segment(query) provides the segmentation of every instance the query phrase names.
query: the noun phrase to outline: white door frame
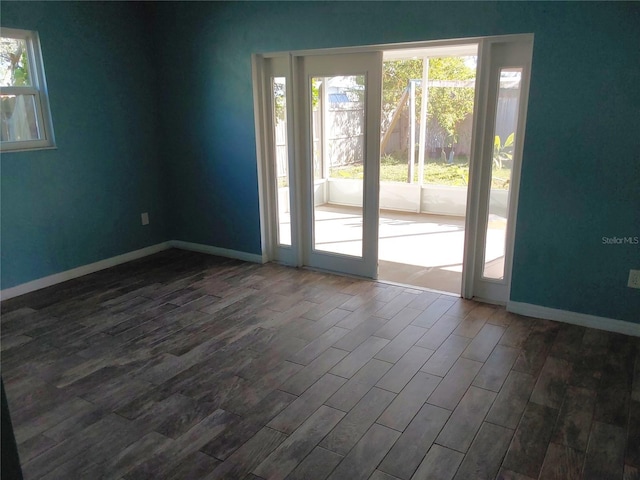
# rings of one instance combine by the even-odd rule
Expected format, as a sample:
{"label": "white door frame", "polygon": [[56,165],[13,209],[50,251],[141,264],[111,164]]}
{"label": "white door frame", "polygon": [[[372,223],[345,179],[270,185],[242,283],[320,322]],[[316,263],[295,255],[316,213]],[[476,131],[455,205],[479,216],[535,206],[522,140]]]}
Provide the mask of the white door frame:
{"label": "white door frame", "polygon": [[[275,218],[272,182],[269,175],[272,158],[268,140],[264,138],[270,127],[268,92],[267,86],[269,63],[276,59],[284,59],[288,66],[287,83],[287,113],[289,121],[289,156],[290,176],[294,172],[297,190],[291,189],[291,209],[296,205],[296,198],[301,198],[302,171],[295,171],[293,157],[304,154],[303,147],[294,140],[300,138],[301,121],[294,120],[293,103],[294,95],[300,95],[298,83],[294,80],[300,75],[297,58],[312,55],[329,55],[387,51],[395,49],[446,47],[468,44],[478,44],[478,64],[470,162],[470,181],[468,191],[461,297],[478,299],[503,304],[508,300],[511,277],[521,162],[524,138],[533,41],[533,34],[515,34],[510,35],[417,42],[285,52],[252,55],[254,100],[260,205],[262,250],[264,261],[275,261],[294,266],[305,266],[305,260],[300,246],[303,239],[294,232],[301,232],[301,219],[299,207],[295,219],[292,211],[292,225],[297,224],[292,234],[292,245],[287,249],[277,245],[273,230]],[[504,280],[500,282],[488,281],[478,276],[484,256],[484,243],[480,249],[479,242],[484,242],[485,234],[478,235],[479,229],[485,227],[486,209],[480,207],[482,202],[488,202],[488,178],[482,167],[491,164],[491,157],[487,158],[488,149],[493,148],[492,125],[488,118],[492,50],[498,45],[519,45],[522,49],[524,59],[518,120],[519,135],[516,140],[510,190],[508,227],[507,231]],[[497,298],[491,298],[495,291],[483,289],[486,284],[500,284]],[[376,275],[365,275],[372,278]]]}
{"label": "white door frame", "polygon": [[[476,98],[473,131],[469,189],[468,193],[462,293],[463,298],[476,298],[483,301],[504,305],[509,301],[521,167],[524,142],[533,46],[533,34],[486,38],[481,41],[479,47],[479,65],[476,88]],[[501,280],[483,277],[483,271],[494,142],[494,130],[501,69],[508,67],[521,67],[522,71],[518,106],[517,133],[514,146],[511,177],[509,188],[508,213],[505,243],[504,276]]]}
{"label": "white door frame", "polygon": [[[298,185],[302,186],[302,216],[300,225],[303,235],[300,247],[303,265],[326,270],[377,279],[378,227],[380,135],[382,61],[382,51],[371,51],[342,54],[298,56],[294,58],[294,75],[299,74],[294,80],[299,95],[296,99],[302,113],[295,125],[301,129],[295,138],[300,149],[297,154],[299,170]],[[313,144],[311,129],[311,96],[310,85],[312,77],[322,77],[356,75],[364,74],[366,84],[364,105],[365,109],[363,202],[362,217],[362,256],[351,256],[314,249],[315,242],[314,199]]]}
{"label": "white door frame", "polygon": [[[252,55],[252,64],[256,141],[258,160],[258,185],[260,204],[261,234],[262,258],[263,262],[274,261],[293,266],[301,266],[299,215],[299,204],[295,201],[299,196],[299,182],[294,180],[298,174],[295,160],[296,154],[295,147],[298,143],[294,141],[296,133],[293,103],[295,88],[291,55],[280,55],[272,56]],[[279,243],[278,220],[278,191],[273,181],[277,176],[276,170],[274,133],[275,127],[272,116],[273,108],[272,77],[282,77],[286,80],[287,152],[287,160],[289,180],[289,202],[291,229],[291,245]]]}

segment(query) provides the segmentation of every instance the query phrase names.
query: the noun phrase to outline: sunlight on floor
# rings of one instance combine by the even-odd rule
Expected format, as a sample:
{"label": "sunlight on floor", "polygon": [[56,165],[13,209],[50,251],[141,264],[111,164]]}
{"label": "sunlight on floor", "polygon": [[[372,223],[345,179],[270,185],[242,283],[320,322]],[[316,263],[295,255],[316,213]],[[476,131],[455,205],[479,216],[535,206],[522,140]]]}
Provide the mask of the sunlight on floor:
{"label": "sunlight on floor", "polygon": [[[464,241],[464,218],[456,217],[420,214],[385,210],[380,212],[379,227],[379,280],[405,284],[456,294],[460,294]],[[315,246],[317,250],[355,256],[362,256],[362,224],[361,209],[357,208],[332,205],[324,205],[315,207]],[[503,252],[504,248],[506,221],[500,217],[492,216],[489,223],[486,273],[492,276],[499,276],[504,264]]]}

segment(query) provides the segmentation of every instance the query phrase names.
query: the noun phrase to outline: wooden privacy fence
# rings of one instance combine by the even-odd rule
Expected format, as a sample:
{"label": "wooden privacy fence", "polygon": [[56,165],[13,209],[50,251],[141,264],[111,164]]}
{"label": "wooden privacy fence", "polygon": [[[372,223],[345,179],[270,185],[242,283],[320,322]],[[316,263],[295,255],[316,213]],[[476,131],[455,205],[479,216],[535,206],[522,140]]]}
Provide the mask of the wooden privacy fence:
{"label": "wooden privacy fence", "polygon": [[[324,160],[329,168],[361,163],[363,159],[364,145],[364,107],[361,103],[351,102],[343,107],[332,106],[327,113],[327,126],[326,153]],[[518,99],[516,90],[502,89],[498,100],[496,134],[504,139],[515,130],[517,118]],[[387,140],[381,153],[384,154],[408,148],[408,127],[409,119],[407,115],[400,115],[399,111],[397,117],[390,127],[394,129],[387,135]],[[275,141],[277,172],[278,178],[286,178],[288,173],[286,120],[277,120],[275,127]],[[322,122],[320,108],[313,111],[313,146],[314,170],[317,178],[323,178],[322,147]],[[468,153],[468,144],[471,134],[471,122],[465,119],[462,129],[465,138],[464,145],[459,145],[458,153]],[[428,128],[434,135],[427,140],[427,148],[431,150],[443,143],[438,137],[444,135],[436,128]]]}
{"label": "wooden privacy fence", "polygon": [[[364,148],[364,106],[359,104],[354,108],[351,101],[350,106],[333,108],[328,109],[326,123],[326,141],[323,145],[326,149],[324,160],[330,168],[354,164],[362,163]],[[278,121],[275,126],[275,141],[277,172],[278,177],[286,177],[288,173],[286,121]],[[313,110],[313,146],[314,168],[317,175],[322,177],[323,165],[322,119],[320,110]]]}

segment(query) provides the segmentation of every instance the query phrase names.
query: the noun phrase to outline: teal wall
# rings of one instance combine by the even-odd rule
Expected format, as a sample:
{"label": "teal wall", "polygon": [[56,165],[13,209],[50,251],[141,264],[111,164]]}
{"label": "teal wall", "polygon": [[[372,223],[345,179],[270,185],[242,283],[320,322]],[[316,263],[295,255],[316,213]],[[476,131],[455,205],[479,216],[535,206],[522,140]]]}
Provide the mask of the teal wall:
{"label": "teal wall", "polygon": [[[511,300],[640,323],[640,291],[625,287],[629,268],[640,268],[640,245],[602,245],[602,236],[640,236],[640,88],[640,4],[619,2],[347,2],[159,2],[155,4],[2,4],[2,25],[40,29],[59,147],[57,151],[2,156],[2,226],[3,288],[71,267],[169,238],[260,254],[260,235],[250,53],[518,33],[535,33],[534,57],[516,239]],[[139,211],[156,209],[164,221],[147,231],[139,227]],[[103,100],[105,88],[118,99],[134,90],[140,97],[126,109]],[[78,134],[78,128],[90,128],[97,108],[112,132],[96,129]],[[130,187],[120,198],[110,194],[119,181]],[[82,45],[80,62],[68,53],[79,40]],[[123,57],[136,68],[121,74]],[[144,133],[131,129],[145,123]],[[108,225],[120,235],[107,235]],[[34,11],[37,25],[29,26]],[[127,124],[112,122],[124,116]],[[8,165],[13,176],[5,180]],[[77,78],[87,64],[90,68]]]}
{"label": "teal wall", "polygon": [[[250,53],[518,33],[535,33],[534,57],[520,198],[511,300],[640,323],[640,291],[625,287],[629,268],[640,268],[640,245],[602,245],[602,236],[640,236],[640,58],[640,3],[543,2],[264,2],[158,3],[158,29],[164,33],[160,45],[164,95],[169,103],[165,111],[166,167],[173,181],[171,219],[174,238],[256,253],[260,252],[257,181],[251,82]],[[186,95],[169,95],[182,90]]]}
{"label": "teal wall", "polygon": [[[0,161],[1,183],[1,285],[3,289],[141,248],[166,240],[163,181],[159,162],[157,82],[152,33],[147,7],[142,4],[113,2],[109,4],[52,2],[37,3],[4,1],[0,4],[1,26],[39,31],[58,149],[3,154]],[[140,212],[150,212],[150,226],[141,227]]]}

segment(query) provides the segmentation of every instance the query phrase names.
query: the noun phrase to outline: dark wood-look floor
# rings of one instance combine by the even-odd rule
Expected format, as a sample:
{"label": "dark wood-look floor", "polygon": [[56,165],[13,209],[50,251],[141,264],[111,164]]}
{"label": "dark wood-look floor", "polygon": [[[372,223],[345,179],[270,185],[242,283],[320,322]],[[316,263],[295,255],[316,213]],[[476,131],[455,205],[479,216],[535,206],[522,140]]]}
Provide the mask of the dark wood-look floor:
{"label": "dark wood-look floor", "polygon": [[172,250],[2,303],[2,371],[26,479],[342,479],[453,479],[492,478],[517,479],[638,479],[640,467],[640,342],[637,338],[513,315],[503,309],[428,292],[273,265],[258,265]]}

